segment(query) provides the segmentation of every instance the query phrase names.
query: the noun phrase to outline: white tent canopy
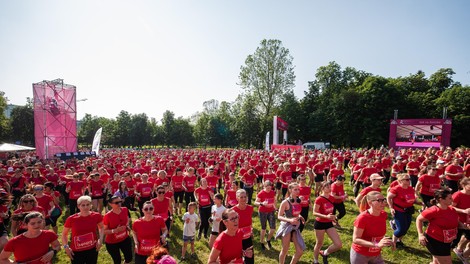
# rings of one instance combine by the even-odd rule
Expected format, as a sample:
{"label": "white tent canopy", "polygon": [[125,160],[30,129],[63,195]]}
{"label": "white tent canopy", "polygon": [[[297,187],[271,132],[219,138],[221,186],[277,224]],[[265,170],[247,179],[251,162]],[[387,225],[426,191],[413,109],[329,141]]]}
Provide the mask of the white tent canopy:
{"label": "white tent canopy", "polygon": [[20,151],[24,151],[35,150],[35,148],[20,145],[5,143],[1,144],[0,145],[0,152],[9,152]]}

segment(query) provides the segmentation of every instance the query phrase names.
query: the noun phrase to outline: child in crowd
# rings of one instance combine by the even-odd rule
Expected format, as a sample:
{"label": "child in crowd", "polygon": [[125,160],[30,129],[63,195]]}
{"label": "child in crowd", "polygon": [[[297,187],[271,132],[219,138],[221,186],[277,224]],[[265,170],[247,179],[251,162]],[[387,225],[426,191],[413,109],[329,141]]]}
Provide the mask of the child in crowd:
{"label": "child in crowd", "polygon": [[194,241],[196,233],[196,224],[200,222],[199,217],[195,212],[197,206],[195,202],[190,202],[188,206],[189,211],[184,214],[182,218],[184,223],[183,232],[183,243],[181,261],[185,260],[186,249],[189,242],[191,243],[191,255],[195,257],[194,242]]}

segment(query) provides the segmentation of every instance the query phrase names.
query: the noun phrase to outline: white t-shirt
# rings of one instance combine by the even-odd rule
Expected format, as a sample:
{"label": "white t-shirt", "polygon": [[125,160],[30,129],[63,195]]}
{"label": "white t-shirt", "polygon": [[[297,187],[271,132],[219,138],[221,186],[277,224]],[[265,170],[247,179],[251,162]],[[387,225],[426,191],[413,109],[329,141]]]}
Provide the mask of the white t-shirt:
{"label": "white t-shirt", "polygon": [[[184,224],[183,235],[186,236],[195,236],[196,234],[196,223],[200,221],[199,218],[199,216],[195,213],[191,214],[188,212],[187,212],[183,215],[182,219]],[[189,219],[189,221],[187,224],[186,219]]]}
{"label": "white t-shirt", "polygon": [[216,206],[218,205],[213,205],[211,209],[211,213],[213,221],[212,226],[212,232],[219,232],[219,229],[220,221],[217,221],[214,219],[218,218],[222,218],[222,214],[225,210],[226,208],[222,205],[219,207]]}

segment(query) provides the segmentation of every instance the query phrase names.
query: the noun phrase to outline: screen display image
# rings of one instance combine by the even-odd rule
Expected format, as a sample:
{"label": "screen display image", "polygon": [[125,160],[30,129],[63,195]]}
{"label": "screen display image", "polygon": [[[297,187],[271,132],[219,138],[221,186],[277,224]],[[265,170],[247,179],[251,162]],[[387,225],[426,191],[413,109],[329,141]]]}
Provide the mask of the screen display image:
{"label": "screen display image", "polygon": [[396,146],[401,147],[410,147],[414,146],[425,147],[439,147],[441,143],[442,137],[442,125],[398,125],[397,127],[396,142]]}

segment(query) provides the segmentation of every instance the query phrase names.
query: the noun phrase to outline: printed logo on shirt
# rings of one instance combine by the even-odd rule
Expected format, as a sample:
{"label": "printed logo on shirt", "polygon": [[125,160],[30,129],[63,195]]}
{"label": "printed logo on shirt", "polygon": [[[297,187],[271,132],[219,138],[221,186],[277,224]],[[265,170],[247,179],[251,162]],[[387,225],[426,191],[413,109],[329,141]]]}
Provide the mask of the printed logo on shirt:
{"label": "printed logo on shirt", "polygon": [[247,227],[240,228],[243,233],[243,239],[246,239],[251,237],[252,233],[252,228],[251,226],[247,226]]}
{"label": "printed logo on shirt", "polygon": [[157,240],[155,239],[142,239],[139,245],[139,252],[142,253],[150,253],[153,247],[155,247],[157,244]]}
{"label": "printed logo on shirt", "polygon": [[453,241],[457,236],[457,228],[453,228],[455,229],[451,229],[443,230],[444,239],[444,243],[449,243]]}
{"label": "printed logo on shirt", "polygon": [[92,232],[85,234],[74,237],[74,241],[75,249],[79,250],[80,249],[84,249],[92,246],[95,244],[94,237]]}
{"label": "printed logo on shirt", "polygon": [[[384,237],[372,237],[371,242],[375,244],[378,244],[381,240]],[[369,250],[369,252],[373,253],[378,252],[380,252],[381,249],[378,247],[370,247]]]}

